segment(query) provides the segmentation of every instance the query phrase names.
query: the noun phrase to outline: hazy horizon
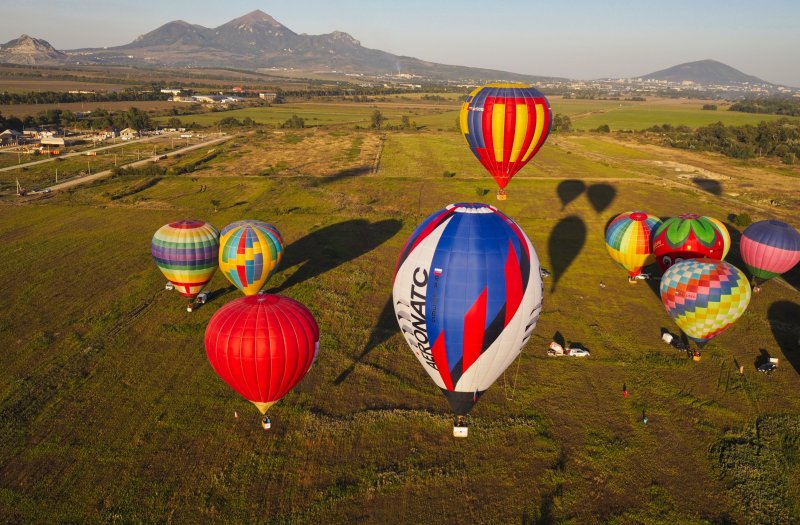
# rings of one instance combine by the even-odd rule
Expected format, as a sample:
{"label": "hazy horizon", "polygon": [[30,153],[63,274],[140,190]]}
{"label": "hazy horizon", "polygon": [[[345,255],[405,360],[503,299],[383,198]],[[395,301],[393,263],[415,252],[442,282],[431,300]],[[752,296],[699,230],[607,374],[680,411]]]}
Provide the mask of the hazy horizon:
{"label": "hazy horizon", "polygon": [[432,4],[416,0],[387,5],[345,0],[333,4],[316,0],[292,3],[234,0],[221,4],[204,1],[169,3],[144,0],[134,3],[92,0],[81,2],[81,8],[55,0],[42,0],[38,2],[24,1],[3,8],[6,14],[0,22],[0,42],[4,43],[24,34],[47,40],[58,49],[116,46],[129,43],[138,36],[176,19],[213,28],[259,8],[296,33],[321,34],[339,30],[349,33],[366,47],[440,63],[503,70],[517,73],[579,79],[635,77],[687,62],[711,58],[769,82],[800,87],[800,39],[794,26],[800,11],[800,4],[786,0],[770,0],[759,5],[736,0],[718,8],[682,0],[658,6],[619,0],[600,5],[584,0],[559,5],[511,0],[496,5],[470,0]]}

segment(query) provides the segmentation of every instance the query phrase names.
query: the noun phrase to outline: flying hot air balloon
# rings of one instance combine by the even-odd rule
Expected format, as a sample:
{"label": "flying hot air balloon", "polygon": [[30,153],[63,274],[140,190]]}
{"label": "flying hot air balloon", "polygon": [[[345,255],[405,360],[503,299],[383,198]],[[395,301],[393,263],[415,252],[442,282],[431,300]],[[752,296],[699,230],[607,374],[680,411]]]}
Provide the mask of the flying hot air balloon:
{"label": "flying hot air balloon", "polygon": [[726,262],[707,258],[685,260],[674,264],[662,276],[660,287],[661,299],[667,312],[690,339],[694,340],[701,349],[712,338],[730,327],[745,311],[750,301],[751,289],[746,277],[738,268]]}
{"label": "flying hot air balloon", "polygon": [[438,387],[442,390],[455,414],[462,418],[519,354],[535,328],[542,307],[543,289],[538,257],[529,239],[516,223],[492,206],[477,203],[448,205],[422,222],[407,241],[397,262],[393,286],[393,302],[399,325],[414,354]]}
{"label": "flying hot air balloon", "polygon": [[249,220],[235,222],[225,227],[220,233],[219,267],[226,278],[246,295],[253,295],[259,292],[274,273],[283,255],[285,247],[282,237],[276,227],[262,221]]}
{"label": "flying hot air balloon", "polygon": [[653,239],[653,252],[657,262],[663,271],[672,265],[683,260],[705,257],[718,260],[722,259],[725,248],[725,239],[718,226],[707,217],[689,213],[670,218],[664,221],[655,232]]}
{"label": "flying hot air balloon", "polygon": [[529,85],[513,83],[491,83],[473,91],[463,104],[460,114],[460,128],[473,154],[493,177],[500,188],[497,198],[504,199],[506,186],[514,175],[537,153],[549,135],[552,121],[552,113],[549,103],[543,94]]}
{"label": "flying hot air balloon", "polygon": [[319,350],[319,328],[311,312],[302,304],[292,299],[278,295],[258,294],[237,299],[220,308],[211,318],[205,331],[205,347],[207,356],[214,370],[224,382],[243,397],[253,403],[264,417],[263,426],[269,429],[270,421],[266,414],[267,410],[290,391],[308,372]]}
{"label": "flying hot air balloon", "polygon": [[609,223],[605,236],[607,250],[612,259],[618,263],[628,272],[630,282],[637,282],[633,279],[640,274],[643,267],[655,262],[655,257],[652,252],[652,240],[654,233],[661,224],[660,218],[641,211],[634,211],[621,213]]}
{"label": "flying hot air balloon", "polygon": [[205,221],[188,219],[164,225],[154,234],[151,244],[151,252],[156,264],[165,276],[183,296],[189,299],[187,310],[191,312],[193,300],[211,279],[217,267],[219,244],[219,234],[216,228]]}
{"label": "flying hot air balloon", "polygon": [[790,270],[800,261],[800,233],[787,223],[775,220],[767,220],[753,223],[744,230],[740,243],[740,253],[755,282],[759,284],[765,281]]}

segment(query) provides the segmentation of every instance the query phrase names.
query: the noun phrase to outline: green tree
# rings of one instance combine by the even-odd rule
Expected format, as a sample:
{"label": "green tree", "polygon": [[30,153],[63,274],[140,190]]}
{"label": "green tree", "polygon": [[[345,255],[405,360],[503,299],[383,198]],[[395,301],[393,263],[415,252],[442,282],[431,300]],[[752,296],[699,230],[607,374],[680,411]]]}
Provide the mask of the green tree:
{"label": "green tree", "polygon": [[555,114],[553,121],[553,131],[558,132],[568,132],[572,130],[571,120],[569,116],[560,114]]}
{"label": "green tree", "polygon": [[304,128],[305,124],[304,119],[295,114],[291,118],[284,122],[281,126],[283,128]]}
{"label": "green tree", "polygon": [[167,127],[172,128],[178,128],[182,127],[182,123],[180,119],[176,117],[171,117],[167,122]]}
{"label": "green tree", "polygon": [[386,119],[378,109],[375,109],[371,116],[371,127],[379,130]]}

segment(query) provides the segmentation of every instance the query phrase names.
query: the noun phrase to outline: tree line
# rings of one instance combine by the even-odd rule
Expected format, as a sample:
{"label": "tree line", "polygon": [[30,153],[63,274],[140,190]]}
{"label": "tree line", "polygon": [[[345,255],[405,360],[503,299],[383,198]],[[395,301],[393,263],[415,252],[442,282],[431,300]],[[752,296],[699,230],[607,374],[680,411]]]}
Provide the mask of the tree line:
{"label": "tree line", "polygon": [[757,125],[727,126],[720,122],[692,130],[685,126],[673,126],[666,124],[649,128],[644,131],[660,133],[664,136],[664,143],[677,148],[719,152],[727,156],[740,159],[746,159],[758,157],[778,157],[786,164],[795,164],[800,156],[800,121],[784,118],[774,121],[761,123]]}
{"label": "tree line", "polygon": [[104,129],[110,127],[121,129],[130,127],[138,131],[152,128],[153,124],[148,113],[135,107],[132,107],[125,111],[110,112],[103,109],[97,109],[93,111],[86,117],[79,119],[73,111],[53,108],[39,112],[34,116],[28,115],[23,118],[13,117],[4,117],[0,112],[0,131],[7,129],[13,129],[20,132],[24,129],[46,126],[66,127],[84,129]]}
{"label": "tree line", "polygon": [[748,99],[736,102],[730,106],[729,110],[749,113],[772,114],[790,116],[800,116],[800,100],[795,100],[784,98],[764,98],[760,99]]}
{"label": "tree line", "polygon": [[135,101],[151,101],[168,100],[171,95],[154,90],[141,90],[128,89],[120,91],[88,93],[72,93],[60,91],[41,91],[22,93],[0,93],[0,105],[29,104],[52,104],[61,103],[94,102]]}

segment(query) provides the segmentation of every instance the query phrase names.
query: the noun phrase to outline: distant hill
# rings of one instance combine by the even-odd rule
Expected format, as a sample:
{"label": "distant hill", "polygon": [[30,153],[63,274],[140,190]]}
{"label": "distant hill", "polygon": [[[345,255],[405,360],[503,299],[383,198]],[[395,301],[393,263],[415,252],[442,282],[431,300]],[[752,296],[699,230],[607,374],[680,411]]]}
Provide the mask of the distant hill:
{"label": "distant hill", "polygon": [[728,85],[748,83],[753,84],[770,84],[765,81],[754,76],[748,75],[730,66],[714,60],[702,60],[681,64],[662,70],[642,76],[643,79],[660,80],[674,82],[690,81],[704,85]]}
{"label": "distant hill", "polygon": [[134,64],[186,67],[231,67],[252,69],[265,68],[284,68],[312,72],[331,72],[372,75],[393,74],[415,75],[438,80],[466,80],[483,81],[500,79],[524,82],[540,82],[551,78],[469,67],[438,64],[363,47],[359,41],[350,35],[340,31],[319,35],[298,34],[284,26],[266,13],[257,10],[215,28],[208,28],[183,21],[173,21],[139,37],[131,43],[117,47],[68,51],[70,59],[81,63]]}
{"label": "distant hill", "polygon": [[18,38],[10,41],[4,44],[0,44],[0,63],[6,63],[28,65],[49,65],[62,63],[68,56],[64,53],[57,50],[45,40],[34,38],[24,34]]}

